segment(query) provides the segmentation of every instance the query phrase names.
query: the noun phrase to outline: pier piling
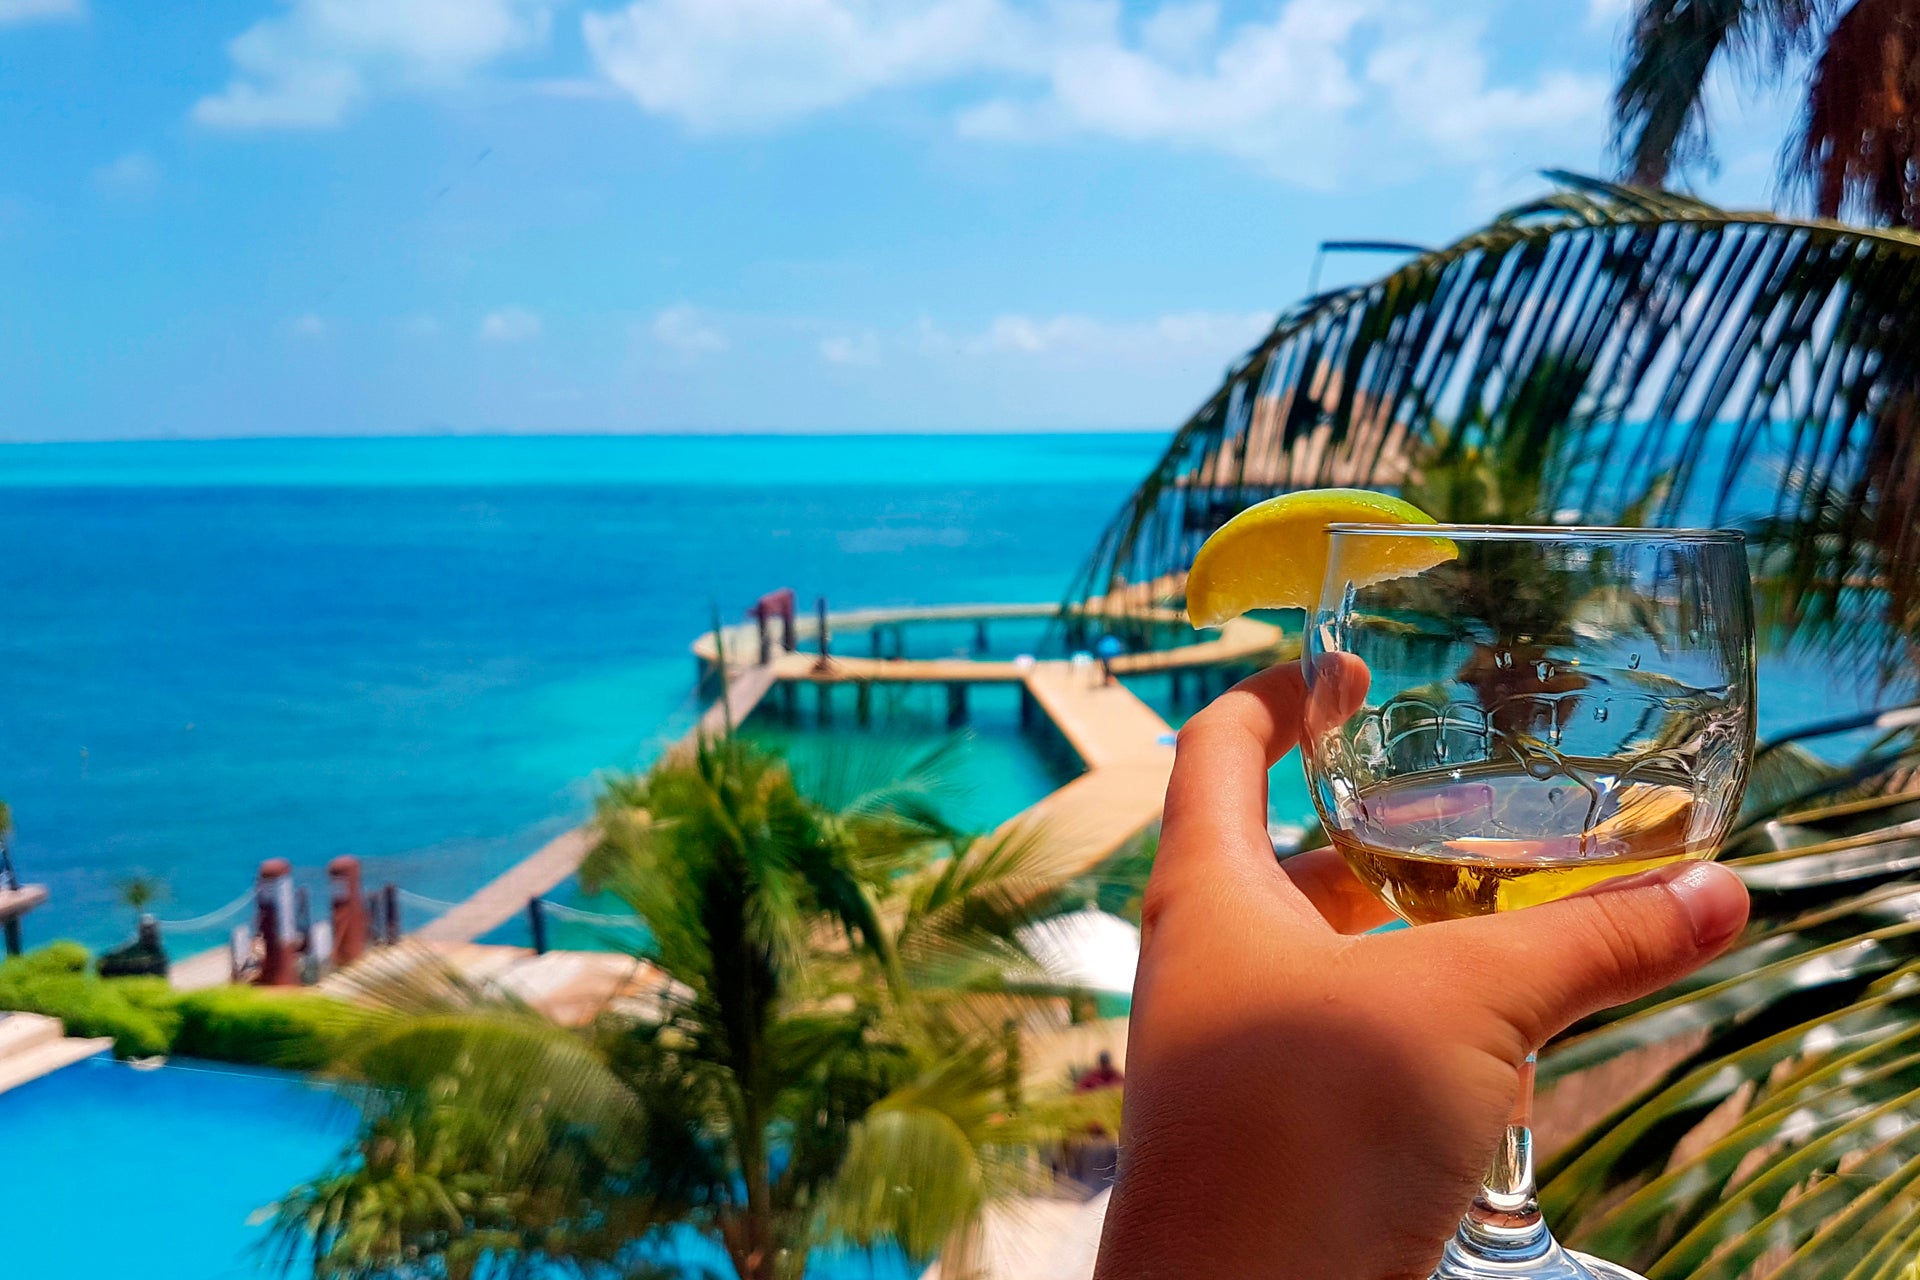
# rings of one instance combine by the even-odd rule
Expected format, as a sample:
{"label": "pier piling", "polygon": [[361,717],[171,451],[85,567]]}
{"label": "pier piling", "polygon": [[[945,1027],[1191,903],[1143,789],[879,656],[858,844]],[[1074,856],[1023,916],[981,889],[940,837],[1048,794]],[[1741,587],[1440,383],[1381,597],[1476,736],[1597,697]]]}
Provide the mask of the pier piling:
{"label": "pier piling", "polygon": [[947,728],[952,729],[964,726],[968,719],[968,708],[967,685],[961,682],[950,682],[947,686]]}
{"label": "pier piling", "polygon": [[527,906],[532,945],[536,955],[546,955],[549,949],[546,905],[543,899],[536,897],[529,899]]}

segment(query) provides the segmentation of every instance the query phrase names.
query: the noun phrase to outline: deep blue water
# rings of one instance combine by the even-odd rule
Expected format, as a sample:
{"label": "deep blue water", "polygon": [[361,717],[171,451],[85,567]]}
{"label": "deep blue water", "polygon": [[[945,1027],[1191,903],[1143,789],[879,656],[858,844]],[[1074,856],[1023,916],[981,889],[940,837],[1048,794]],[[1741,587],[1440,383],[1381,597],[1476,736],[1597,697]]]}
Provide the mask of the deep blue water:
{"label": "deep blue water", "polygon": [[[0,796],[13,805],[21,871],[51,885],[53,902],[30,921],[29,940],[64,934],[103,944],[127,931],[115,889],[135,870],[161,876],[171,890],[162,917],[191,917],[244,893],[259,859],[282,854],[314,876],[334,854],[361,854],[370,873],[432,898],[459,898],[585,813],[595,770],[638,765],[691,721],[691,636],[778,585],[850,605],[1058,599],[1093,538],[1160,446],[1143,436],[1032,437],[475,439],[0,446]],[[1013,748],[992,745],[986,775],[1046,788]],[[1031,797],[1010,794],[971,801],[978,817]]]}
{"label": "deep blue water", "polygon": [[[170,892],[159,914],[176,919],[208,911],[244,893],[261,858],[287,855],[311,880],[334,854],[363,856],[372,882],[391,878],[427,898],[457,899],[584,815],[596,770],[639,766],[692,719],[690,637],[778,585],[842,606],[1058,599],[1102,527],[1163,444],[1151,435],[966,437],[483,438],[0,445],[0,797],[13,805],[22,872],[51,886],[53,903],[30,921],[29,940],[64,934],[103,944],[128,932],[116,886],[136,870],[162,877]],[[988,824],[1045,791],[1053,775],[986,713],[961,817]],[[1860,697],[1817,669],[1765,667],[1760,716],[1767,731],[1841,712]],[[913,642],[964,648],[965,630]],[[1286,796],[1301,796],[1295,766],[1283,764]]]}

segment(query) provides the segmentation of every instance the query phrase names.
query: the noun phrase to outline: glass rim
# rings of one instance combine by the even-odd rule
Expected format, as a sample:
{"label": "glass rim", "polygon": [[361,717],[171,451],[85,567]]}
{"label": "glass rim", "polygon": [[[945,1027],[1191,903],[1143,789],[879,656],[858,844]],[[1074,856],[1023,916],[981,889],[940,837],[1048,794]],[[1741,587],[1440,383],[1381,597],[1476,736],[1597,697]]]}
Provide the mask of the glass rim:
{"label": "glass rim", "polygon": [[1443,536],[1455,540],[1484,541],[1581,542],[1628,542],[1742,545],[1746,535],[1737,529],[1550,525],[1520,525],[1335,522],[1325,526],[1331,535],[1413,537]]}

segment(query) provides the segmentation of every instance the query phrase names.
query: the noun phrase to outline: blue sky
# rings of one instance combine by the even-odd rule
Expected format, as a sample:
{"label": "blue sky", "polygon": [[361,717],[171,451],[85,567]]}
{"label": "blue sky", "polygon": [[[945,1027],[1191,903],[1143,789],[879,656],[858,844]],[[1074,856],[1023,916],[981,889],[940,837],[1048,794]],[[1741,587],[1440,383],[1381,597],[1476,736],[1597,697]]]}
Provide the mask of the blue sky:
{"label": "blue sky", "polygon": [[[1608,80],[1618,50],[1621,0],[240,0],[0,0],[0,440],[485,432],[1169,428],[1304,285],[1317,240],[1358,236],[1440,241],[1535,188],[1541,166],[1603,169]],[[1764,203],[1786,112],[1777,100],[1744,109],[1721,94],[1721,168],[1703,190],[1730,203]],[[1366,265],[1342,261],[1325,278],[1353,278]]]}

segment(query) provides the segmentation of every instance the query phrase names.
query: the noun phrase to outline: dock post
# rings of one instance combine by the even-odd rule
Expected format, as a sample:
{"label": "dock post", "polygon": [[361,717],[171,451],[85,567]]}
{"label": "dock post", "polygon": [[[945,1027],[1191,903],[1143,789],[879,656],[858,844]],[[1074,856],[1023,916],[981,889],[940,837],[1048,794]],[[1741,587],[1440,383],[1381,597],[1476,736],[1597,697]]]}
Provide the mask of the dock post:
{"label": "dock post", "polygon": [[772,637],[768,617],[764,611],[757,611],[760,664],[764,665],[771,662],[773,654],[772,649]]}
{"label": "dock post", "polygon": [[905,628],[904,623],[896,623],[893,628],[893,658],[900,659],[905,659],[905,642],[904,638]]}
{"label": "dock post", "polygon": [[948,682],[947,689],[947,728],[953,729],[965,726],[968,718],[967,691],[965,682]]}
{"label": "dock post", "polygon": [[10,916],[5,921],[3,926],[5,954],[10,957],[21,955],[23,946],[21,924],[18,916]]}
{"label": "dock post", "polygon": [[830,665],[830,637],[827,600],[823,595],[817,598],[817,644],[819,656],[816,666],[821,669]]}
{"label": "dock post", "polygon": [[832,725],[833,717],[833,694],[834,686],[832,682],[823,680],[815,682],[816,694],[816,722],[822,726]]}
{"label": "dock post", "polygon": [[403,928],[398,888],[397,884],[390,882],[383,886],[382,891],[385,902],[385,912],[387,931],[387,941],[389,945],[397,944],[401,939]]}
{"label": "dock post", "polygon": [[790,724],[796,722],[798,711],[797,691],[792,681],[781,681],[779,687],[781,691],[782,711],[785,721]]}
{"label": "dock post", "polygon": [[983,618],[976,620],[975,633],[974,653],[976,657],[982,657],[988,653],[990,646],[989,640],[988,621]]}
{"label": "dock post", "polygon": [[872,658],[878,661],[882,656],[882,639],[880,626],[870,627],[870,645]]}
{"label": "dock post", "polygon": [[1032,729],[1036,720],[1037,704],[1030,689],[1023,682],[1019,687],[1019,724],[1024,731]]}
{"label": "dock post", "polygon": [[544,900],[538,897],[534,897],[528,900],[528,912],[532,945],[536,955],[547,955],[549,948],[547,919]]}
{"label": "dock post", "polygon": [[861,681],[856,686],[856,715],[858,723],[862,728],[871,726],[872,716],[872,681]]}
{"label": "dock post", "polygon": [[1183,671],[1178,667],[1174,667],[1169,670],[1169,697],[1170,705],[1177,707],[1182,705],[1184,690]]}

